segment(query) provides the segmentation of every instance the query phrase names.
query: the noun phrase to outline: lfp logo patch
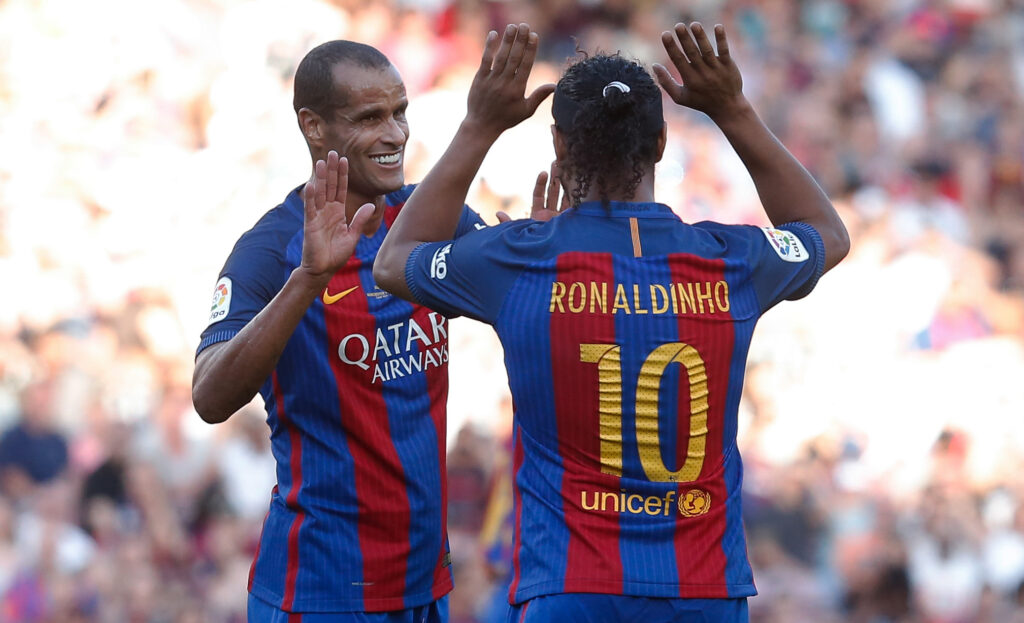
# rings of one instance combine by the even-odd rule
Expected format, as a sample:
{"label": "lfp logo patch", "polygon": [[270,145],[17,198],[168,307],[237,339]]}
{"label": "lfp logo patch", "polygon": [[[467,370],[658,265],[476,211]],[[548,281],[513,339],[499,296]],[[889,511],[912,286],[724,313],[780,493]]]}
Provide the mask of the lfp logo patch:
{"label": "lfp logo patch", "polygon": [[232,288],[232,283],[230,278],[226,276],[220,279],[217,283],[213,294],[209,320],[210,324],[220,321],[227,317],[230,307]]}
{"label": "lfp logo patch", "polygon": [[769,227],[763,227],[762,229],[769,243],[782,260],[789,262],[803,262],[810,258],[808,253],[796,235],[790,232]]}

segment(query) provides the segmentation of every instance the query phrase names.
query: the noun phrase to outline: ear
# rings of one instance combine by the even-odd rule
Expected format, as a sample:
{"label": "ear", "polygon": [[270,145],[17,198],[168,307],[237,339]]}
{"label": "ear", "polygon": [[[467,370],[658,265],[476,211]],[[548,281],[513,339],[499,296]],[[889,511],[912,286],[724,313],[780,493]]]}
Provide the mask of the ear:
{"label": "ear", "polygon": [[307,143],[311,146],[320,147],[323,139],[323,132],[324,122],[321,116],[309,108],[303,107],[297,113],[298,123]]}
{"label": "ear", "polygon": [[554,123],[550,127],[551,129],[553,144],[556,160],[560,163],[564,162],[568,155],[568,150],[564,136]]}
{"label": "ear", "polygon": [[663,125],[657,140],[656,153],[656,157],[655,162],[660,162],[667,144],[667,123],[663,124]]}

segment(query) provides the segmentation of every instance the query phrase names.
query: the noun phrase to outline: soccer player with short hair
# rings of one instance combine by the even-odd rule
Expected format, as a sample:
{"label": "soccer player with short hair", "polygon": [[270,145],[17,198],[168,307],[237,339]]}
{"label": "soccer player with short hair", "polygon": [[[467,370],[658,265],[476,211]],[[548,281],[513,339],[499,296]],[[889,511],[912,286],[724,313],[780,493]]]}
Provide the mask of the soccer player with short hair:
{"label": "soccer player with short hair", "polygon": [[456,213],[481,162],[496,137],[515,123],[536,42],[527,25],[507,30],[499,44],[492,33],[470,92],[467,116],[446,153],[415,191],[380,249],[374,273],[380,286],[452,316],[461,314],[492,324],[503,343],[514,405],[515,535],[509,621],[532,623],[563,621],[748,621],[746,597],[756,594],[741,522],[741,464],[736,442],[737,413],[748,349],[757,318],[779,302],[808,295],[822,274],[848,253],[848,234],[827,197],[801,165],[765,127],[743,95],[741,74],[729,54],[724,28],[716,26],[717,52],[704,29],[697,23],[662,34],[663,44],[683,80],[681,85],[659,64],[654,69],[661,86],[676,103],[704,112],[718,125],[750,172],[773,227],[683,222],[654,196],[654,171],[667,139],[660,89],[644,68],[617,55],[591,55],[568,68],[554,90],[552,130],[559,177],[573,207],[558,212],[557,187],[544,194],[543,173],[534,196],[535,213],[560,212],[548,220],[514,221],[451,241],[428,241],[416,233],[434,210]]}
{"label": "soccer player with short hair", "polygon": [[[298,187],[239,239],[219,275],[208,324],[198,348],[193,384],[194,406],[207,423],[223,422],[259,392],[265,401],[278,477],[249,579],[249,621],[437,622],[447,620],[446,594],[453,588],[447,537],[445,460],[448,341],[446,318],[433,310],[401,300],[376,287],[371,270],[378,248],[414,187],[404,184],[404,151],[409,134],[406,90],[397,69],[376,48],[349,41],[329,41],[310,51],[296,68],[294,107],[315,168],[310,181]],[[464,207],[428,226],[428,235],[456,238],[484,224],[477,214]]]}

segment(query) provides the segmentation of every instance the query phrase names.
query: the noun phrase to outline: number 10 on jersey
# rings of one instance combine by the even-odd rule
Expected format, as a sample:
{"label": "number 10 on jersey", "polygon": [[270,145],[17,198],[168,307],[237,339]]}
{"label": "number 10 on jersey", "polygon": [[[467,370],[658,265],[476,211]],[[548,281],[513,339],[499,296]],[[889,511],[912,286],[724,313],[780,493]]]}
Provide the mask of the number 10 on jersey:
{"label": "number 10 on jersey", "polygon": [[[692,482],[698,478],[704,462],[707,436],[708,388],[705,362],[696,349],[684,343],[675,342],[659,345],[646,358],[636,380],[635,426],[638,452],[648,480],[658,482]],[[600,460],[603,473],[621,476],[623,464],[623,411],[622,407],[623,383],[620,346],[615,344],[580,344],[580,360],[585,363],[597,363],[599,403]],[[680,470],[670,471],[662,458],[659,425],[659,392],[666,369],[673,363],[682,365],[687,374],[690,393],[690,426],[686,459]]]}

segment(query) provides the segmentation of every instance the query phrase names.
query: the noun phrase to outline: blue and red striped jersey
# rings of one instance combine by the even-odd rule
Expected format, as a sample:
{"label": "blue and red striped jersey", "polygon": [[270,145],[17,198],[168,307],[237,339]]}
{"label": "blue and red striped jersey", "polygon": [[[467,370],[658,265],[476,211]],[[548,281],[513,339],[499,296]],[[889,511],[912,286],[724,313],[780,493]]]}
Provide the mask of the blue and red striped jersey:
{"label": "blue and red striped jersey", "polygon": [[514,503],[515,523],[511,601],[516,604],[543,594],[583,592],[705,599],[756,595],[741,522],[741,462],[737,447],[737,416],[748,348],[757,318],[781,300],[807,295],[823,272],[824,250],[820,234],[804,223],[772,228],[711,223],[686,224],[662,204],[612,202],[608,208],[588,202],[545,223],[517,220],[454,240],[418,246],[406,265],[406,281],[417,300],[451,316],[463,314],[493,325],[503,345],[514,407]]}
{"label": "blue and red striped jersey", "polygon": [[[402,300],[377,288],[372,276],[373,259],[413,185],[387,195],[383,224],[373,236],[362,237],[348,263],[336,273],[320,298],[310,307],[289,340],[273,372],[260,391],[265,402],[278,477],[250,575],[249,591],[288,612],[389,611],[419,606],[444,596],[452,587],[447,537],[445,460],[448,341],[446,317],[434,311]],[[209,326],[203,332],[197,354],[210,345],[232,338],[274,297],[301,260],[303,237],[303,205],[300,186],[239,239],[225,264],[216,287]],[[465,207],[455,237],[483,226],[482,218]]]}

